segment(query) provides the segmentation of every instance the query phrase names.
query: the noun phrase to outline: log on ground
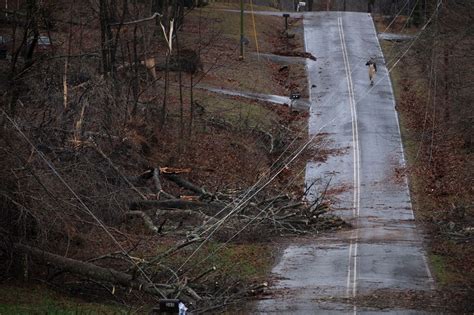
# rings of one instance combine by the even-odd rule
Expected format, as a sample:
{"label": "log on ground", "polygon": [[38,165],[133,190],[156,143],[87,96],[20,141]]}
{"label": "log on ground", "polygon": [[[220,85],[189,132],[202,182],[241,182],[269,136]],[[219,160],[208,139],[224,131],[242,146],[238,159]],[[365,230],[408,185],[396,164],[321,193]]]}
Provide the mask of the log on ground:
{"label": "log on ground", "polygon": [[175,199],[177,200],[139,200],[131,202],[129,206],[130,210],[140,210],[163,209],[181,209],[188,210],[207,209],[215,211],[222,209],[225,205],[218,203],[209,203],[194,201],[181,200]]}
{"label": "log on ground", "polygon": [[171,286],[167,289],[169,290],[158,288],[159,285],[150,283],[133,277],[132,275],[109,268],[100,267],[93,264],[65,257],[61,256],[36,248],[21,244],[15,243],[13,248],[17,253],[30,255],[33,259],[39,263],[47,265],[52,265],[66,272],[82,276],[100,282],[105,282],[145,291],[146,292],[166,298],[168,293],[171,293]]}

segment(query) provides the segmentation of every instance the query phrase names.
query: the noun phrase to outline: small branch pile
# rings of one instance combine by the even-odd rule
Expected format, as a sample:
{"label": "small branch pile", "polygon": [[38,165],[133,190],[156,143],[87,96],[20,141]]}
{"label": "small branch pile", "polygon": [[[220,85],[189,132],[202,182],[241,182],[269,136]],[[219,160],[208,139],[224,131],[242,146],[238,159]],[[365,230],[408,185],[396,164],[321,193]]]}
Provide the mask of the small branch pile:
{"label": "small branch pile", "polygon": [[[324,200],[325,193],[311,202],[303,200],[303,196],[296,198],[286,194],[282,194],[275,196],[260,196],[264,193],[255,194],[255,192],[231,190],[212,194],[203,188],[183,178],[180,174],[189,173],[190,169],[154,168],[134,178],[135,182],[153,181],[156,193],[150,196],[156,199],[136,200],[129,204],[130,210],[125,216],[136,216],[142,218],[145,226],[152,232],[162,232],[163,225],[159,228],[152,224],[161,218],[166,219],[173,217],[191,217],[200,221],[193,233],[198,233],[205,230],[210,226],[223,223],[222,229],[232,231],[246,226],[251,230],[257,226],[261,233],[261,225],[268,234],[304,234],[317,231],[338,228],[346,224],[340,218],[326,215],[329,210],[328,204]],[[162,189],[160,177],[173,182],[180,187],[194,193],[194,195],[173,196]]]}

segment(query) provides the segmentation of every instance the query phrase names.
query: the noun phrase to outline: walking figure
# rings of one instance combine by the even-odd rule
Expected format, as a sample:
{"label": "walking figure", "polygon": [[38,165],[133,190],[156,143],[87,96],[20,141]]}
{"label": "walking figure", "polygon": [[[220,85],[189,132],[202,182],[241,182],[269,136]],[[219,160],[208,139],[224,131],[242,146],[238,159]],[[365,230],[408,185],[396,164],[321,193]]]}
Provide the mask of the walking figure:
{"label": "walking figure", "polygon": [[377,71],[377,67],[375,61],[372,60],[374,59],[370,59],[366,64],[367,67],[368,65],[368,71],[370,83],[371,86],[373,86],[375,78],[375,76]]}

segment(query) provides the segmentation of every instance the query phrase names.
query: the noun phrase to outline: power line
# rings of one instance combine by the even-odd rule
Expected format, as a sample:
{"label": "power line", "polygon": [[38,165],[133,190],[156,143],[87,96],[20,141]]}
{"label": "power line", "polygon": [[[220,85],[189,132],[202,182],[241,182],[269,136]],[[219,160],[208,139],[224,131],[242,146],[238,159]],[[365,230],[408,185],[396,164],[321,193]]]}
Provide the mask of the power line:
{"label": "power line", "polygon": [[[265,172],[261,178],[245,192],[241,199],[227,215],[201,233],[201,235],[212,230],[210,233],[201,243],[187,258],[179,268],[178,271],[182,269],[189,261],[202,247],[218,229],[222,226],[225,221],[242,208],[242,206],[248,202],[254,197],[274,179],[309,146],[324,128],[338,118],[338,115],[342,112],[342,108],[336,112],[335,117],[322,126],[312,135],[308,141],[303,144],[296,150],[294,155],[290,154],[282,163],[281,161],[282,166],[277,170],[273,168],[278,164],[280,164],[280,160],[289,149],[291,146],[302,133],[304,131],[300,131],[297,136],[295,136],[292,142],[287,146],[283,152],[270,167],[269,171]],[[262,181],[274,171],[277,171],[270,179],[263,183],[261,187],[257,188]],[[358,66],[353,68],[352,73],[361,67],[360,61],[364,58],[360,58]],[[219,211],[215,216],[219,215],[225,210],[229,208],[230,204]],[[323,105],[326,105],[332,101],[332,97],[328,97],[326,103]],[[331,95],[331,96],[336,94],[336,89]],[[343,83],[341,80],[338,86]],[[305,128],[306,133],[307,128]],[[254,189],[256,189],[254,193]]]}
{"label": "power line", "polygon": [[[278,176],[283,170],[286,167],[298,157],[308,145],[312,142],[322,129],[334,121],[337,117],[337,116],[321,127],[306,143],[301,146],[291,158],[288,158],[284,164],[277,173],[273,176],[265,183],[254,193],[244,201],[236,205],[234,209],[227,215],[217,223],[215,228],[192,253],[188,257],[178,270],[178,271],[182,269],[185,264],[195,255],[210,238],[222,225],[229,217],[241,208],[244,204],[250,200],[259,192]],[[362,100],[381,82],[386,78],[381,78],[369,89],[367,90],[365,94],[356,101],[356,106]],[[397,60],[394,64],[387,72],[390,73],[411,48],[415,42],[413,41],[406,50]],[[417,39],[426,28],[426,27],[431,21],[434,15],[434,13],[422,28],[422,31],[418,34]],[[441,1],[439,1],[435,12],[435,14],[441,5]],[[355,71],[358,67],[356,67],[351,71],[351,75]],[[388,73],[387,75],[386,79],[390,80]],[[254,188],[260,180],[253,186]],[[244,229],[240,230],[243,231]]]}
{"label": "power line", "polygon": [[[293,155],[289,157],[279,170],[260,187],[257,190],[244,200],[239,203],[225,216],[215,224],[214,223],[215,228],[200,244],[187,258],[177,270],[179,272],[189,261],[202,247],[214,234],[223,224],[227,220],[247,203],[261,191],[269,184],[286,168],[308,147],[319,134],[320,131],[330,124],[336,120],[337,116],[336,116],[318,129],[316,133],[296,151]],[[207,232],[210,228],[206,230]]]}
{"label": "power line", "polygon": [[[390,68],[390,69],[389,73],[401,60],[421,36],[422,33],[426,30],[427,26],[431,23],[432,19],[436,16],[442,4],[442,0],[438,0],[438,3],[435,9],[435,10],[428,20],[423,26],[418,34],[413,38],[408,46],[408,47],[402,54],[394,58],[395,59],[396,58],[396,60]],[[388,64],[391,62],[389,60]]]}
{"label": "power line", "polygon": [[383,32],[386,32],[392,25],[404,9],[410,1],[411,0],[406,0],[405,4],[402,7],[395,16],[389,24],[385,29]]}
{"label": "power line", "polygon": [[86,211],[98,224],[105,232],[110,238],[119,248],[122,252],[144,277],[164,299],[166,295],[158,289],[154,283],[148,276],[144,271],[133,259],[123,247],[111,233],[105,225],[90,209],[83,201],[79,196],[64,179],[59,173],[54,166],[45,156],[33,143],[28,137],[8,114],[5,110],[2,109],[2,113],[18,132],[28,143],[33,149],[41,158],[51,170],[53,173],[67,189],[78,201],[80,204]]}
{"label": "power line", "polygon": [[[275,201],[272,201],[272,202],[262,209],[238,231],[229,238],[226,242],[222,244],[216,249],[202,260],[195,264],[195,266],[197,266],[205,261],[214,255],[219,251],[227,246],[230,241],[231,241],[250,226],[253,222],[259,218],[261,214],[263,214],[266,210],[270,208]],[[302,170],[292,176],[291,181],[286,185],[285,189],[291,186],[294,182],[301,174],[304,170],[305,172],[306,167],[303,167]],[[326,140],[326,144],[330,141]]]}
{"label": "power line", "polygon": [[[287,157],[281,167],[277,170],[275,174],[271,177],[259,187],[258,186],[261,181],[267,176],[270,176],[270,172],[261,177],[244,195],[240,202],[235,205],[234,209],[222,219],[219,224],[216,225],[214,229],[199,246],[186,260],[178,270],[179,271],[222,225],[227,219],[241,209],[243,205],[254,197],[278,176],[283,170],[286,167],[296,159],[319,134],[320,131],[337,118],[337,116],[331,120],[320,128],[310,139]],[[22,136],[34,149],[63,184],[74,196],[84,208],[106,233],[117,245],[123,253],[124,253],[143,275],[156,289],[164,298],[165,296],[156,287],[143,270],[131,258],[121,245],[110,232],[107,228],[93,213],[56,170],[49,160],[47,160],[43,153],[37,149],[31,141],[21,130],[11,117],[2,109],[2,112]],[[391,72],[405,55],[410,50],[414,43],[419,37],[421,33],[419,34],[407,49],[388,71]],[[378,84],[384,79],[380,79],[357,103],[358,103]],[[282,155],[278,158],[276,162],[272,164],[271,169],[273,168],[289,147],[289,145]],[[433,15],[421,30],[423,31],[431,20]],[[441,4],[441,1],[437,5],[437,11]],[[238,232],[241,233],[245,228]],[[357,66],[351,73],[356,70]]]}

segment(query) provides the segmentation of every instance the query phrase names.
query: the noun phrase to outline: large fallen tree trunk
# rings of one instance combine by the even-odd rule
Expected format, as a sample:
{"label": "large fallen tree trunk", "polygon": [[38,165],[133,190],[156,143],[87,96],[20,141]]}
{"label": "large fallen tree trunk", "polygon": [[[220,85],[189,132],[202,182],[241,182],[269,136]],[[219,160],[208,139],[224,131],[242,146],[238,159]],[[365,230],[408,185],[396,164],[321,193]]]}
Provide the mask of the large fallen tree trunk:
{"label": "large fallen tree trunk", "polygon": [[199,194],[203,196],[210,196],[211,194],[201,187],[198,186],[190,182],[175,174],[163,174],[164,177],[174,182],[181,187],[187,189],[191,191]]}
{"label": "large fallen tree trunk", "polygon": [[209,203],[194,201],[181,200],[175,199],[177,200],[139,200],[131,202],[129,206],[130,210],[139,210],[162,209],[183,209],[190,210],[201,209],[220,210],[225,205],[216,203]]}
{"label": "large fallen tree trunk", "polygon": [[[16,243],[13,247],[14,251],[20,254],[26,254],[30,256],[39,263],[43,264],[52,265],[66,272],[68,272],[101,282],[106,282],[140,290],[166,298],[168,293],[173,291],[171,285],[162,285],[150,283],[133,277],[132,275],[109,268],[100,267],[93,264],[84,262],[61,256],[32,247],[25,245]],[[158,288],[164,286],[166,288]]]}
{"label": "large fallen tree trunk", "polygon": [[157,210],[155,214],[156,214],[157,217],[167,217],[170,215],[166,212],[173,212],[173,214],[188,216],[192,216],[196,217],[200,219],[208,224],[213,224],[218,222],[219,221],[215,217],[209,216],[205,214],[198,211],[188,210],[177,209],[169,210],[163,209],[161,210]]}

